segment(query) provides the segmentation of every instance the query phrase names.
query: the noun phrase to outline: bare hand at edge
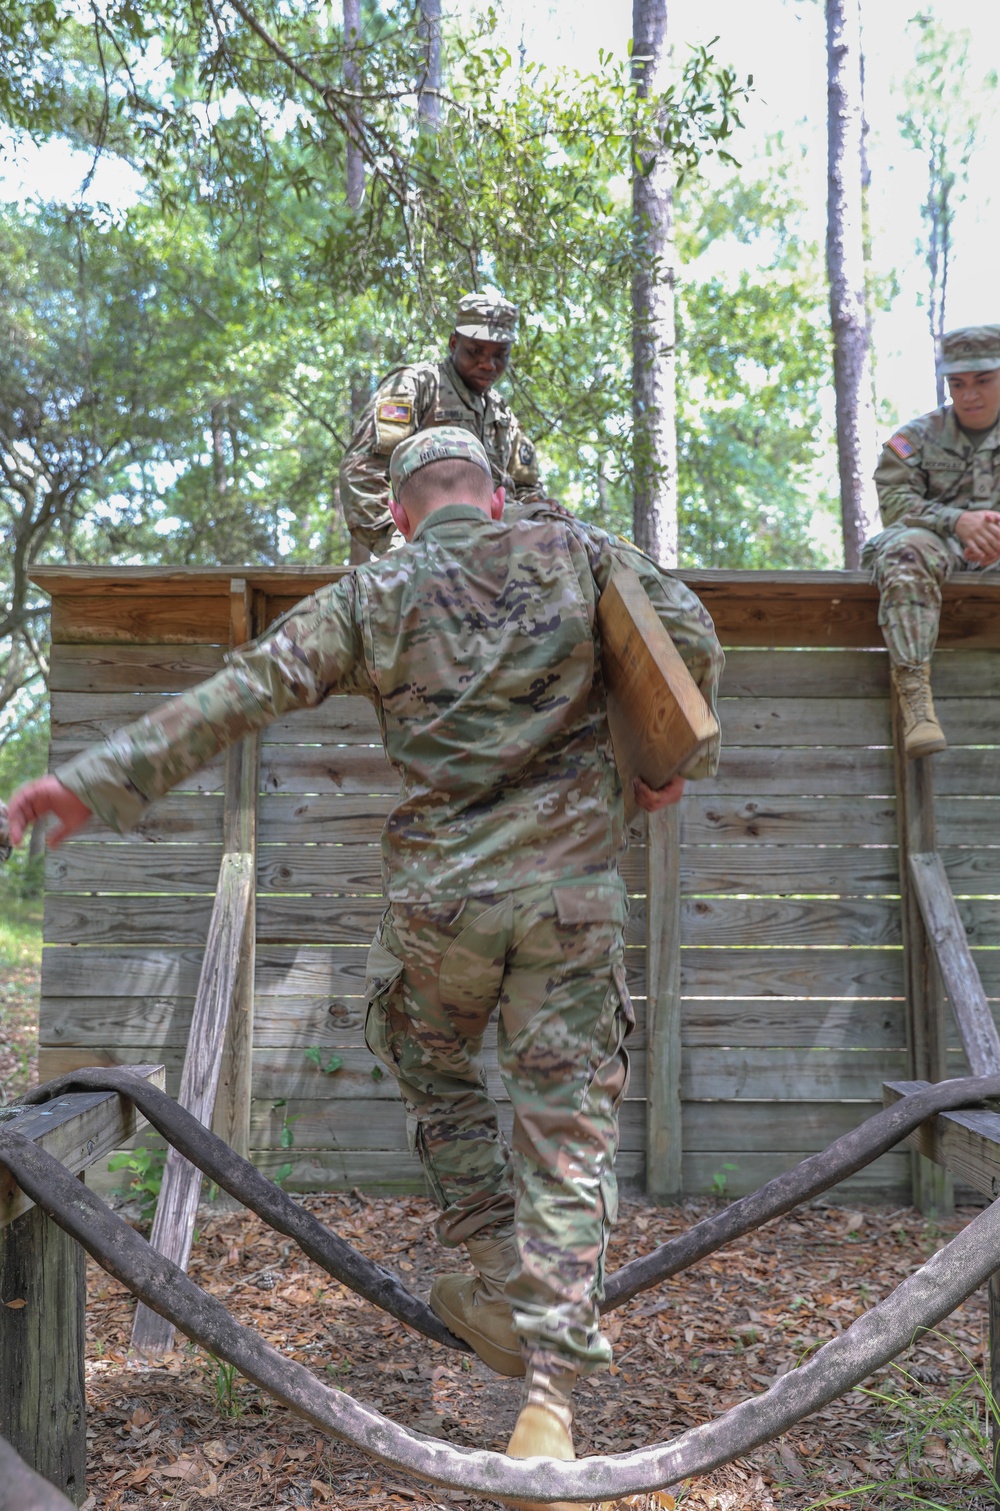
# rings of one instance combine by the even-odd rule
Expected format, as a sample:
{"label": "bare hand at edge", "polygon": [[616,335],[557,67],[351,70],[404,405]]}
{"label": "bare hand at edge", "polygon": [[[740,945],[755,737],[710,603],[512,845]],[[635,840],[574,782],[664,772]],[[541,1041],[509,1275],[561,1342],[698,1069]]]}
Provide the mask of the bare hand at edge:
{"label": "bare hand at edge", "polygon": [[15,791],[10,801],[8,813],[10,839],[15,846],[20,844],[29,825],[53,813],[60,822],[60,827],[46,839],[50,847],[56,847],[81,829],[92,816],[91,810],[56,778],[48,775],[26,783]]}
{"label": "bare hand at edge", "polygon": [[648,812],[655,812],[679,802],[685,790],[685,777],[676,776],[660,789],[652,789],[639,777],[633,778],[633,790],[638,806]]}

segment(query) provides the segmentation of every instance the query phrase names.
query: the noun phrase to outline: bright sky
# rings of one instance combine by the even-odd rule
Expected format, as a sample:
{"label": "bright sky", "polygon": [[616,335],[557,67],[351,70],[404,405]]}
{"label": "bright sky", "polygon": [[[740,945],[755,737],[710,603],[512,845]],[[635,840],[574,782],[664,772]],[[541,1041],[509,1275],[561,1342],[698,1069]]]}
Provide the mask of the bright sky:
{"label": "bright sky", "polygon": [[[931,408],[935,401],[932,351],[925,310],[918,304],[927,278],[916,249],[924,181],[920,159],[899,140],[893,88],[913,51],[905,23],[919,10],[972,32],[980,74],[1000,59],[1000,6],[975,3],[957,10],[939,0],[862,0],[872,183],[870,198],[874,270],[880,279],[894,273],[901,287],[889,311],[875,316],[876,378],[879,398],[900,421]],[[780,130],[803,151],[809,230],[820,244],[824,236],[826,180],[826,65],[822,0],[668,0],[669,27],[675,50],[718,36],[717,57],[754,76],[754,95],[744,114],[747,129],[737,138],[732,151],[752,171],[768,136]],[[631,5],[597,0],[494,0],[500,16],[498,35],[515,53],[522,38],[529,56],[585,70],[595,66],[599,47],[624,57],[630,31]],[[959,209],[947,315],[948,325],[1000,321],[1000,301],[994,293],[996,248],[1000,243],[1000,199],[991,197],[995,163],[1000,159],[1000,118],[985,123],[981,144],[972,162],[968,199]],[[44,187],[72,198],[89,166],[87,159],[56,143],[39,150],[24,146],[16,166],[0,161],[0,193],[13,197]],[[112,205],[127,201],[138,187],[136,175],[109,157],[98,162],[88,197]]]}

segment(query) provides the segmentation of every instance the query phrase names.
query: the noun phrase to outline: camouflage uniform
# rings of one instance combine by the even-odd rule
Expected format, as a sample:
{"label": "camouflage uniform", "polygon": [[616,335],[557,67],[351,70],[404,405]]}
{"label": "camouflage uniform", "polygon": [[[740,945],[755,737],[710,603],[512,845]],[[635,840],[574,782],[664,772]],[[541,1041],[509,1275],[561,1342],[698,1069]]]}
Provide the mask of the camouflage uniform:
{"label": "camouflage uniform", "polygon": [[[463,382],[450,357],[442,361],[411,364],[395,369],[383,379],[357,425],[340,467],[340,498],[351,537],[378,556],[388,551],[394,526],[388,511],[390,461],[396,445],[419,430],[437,426],[459,426],[470,431],[481,441],[491,464],[495,487],[504,486],[510,497],[524,499],[539,496],[539,475],[534,445],[522,430],[506,400],[491,388],[484,394],[475,393]],[[507,301],[472,295],[458,302],[455,331],[478,339],[508,342],[515,340],[517,308]]]}
{"label": "camouflage uniform", "polygon": [[[398,1080],[415,1146],[442,1211],[438,1233],[450,1246],[516,1216],[519,1264],[508,1286],[519,1336],[587,1370],[610,1359],[597,1323],[605,1247],[616,1209],[617,1110],[628,1080],[624,1042],[633,1019],[624,974],[625,891],[616,867],[624,839],[622,795],[609,736],[595,620],[597,601],[624,549],[601,532],[562,518],[493,523],[478,507],[456,504],[437,509],[420,522],[409,545],[342,578],[284,616],[261,640],[232,654],[226,669],[55,772],[103,820],[122,831],[136,822],[150,803],[232,741],[297,707],[315,706],[334,691],[365,694],[378,712],[387,756],[401,777],[401,793],[384,827],[382,850],[387,911],[368,958],[366,1041]],[[626,552],[710,703],[723,660],[710,619],[694,595],[635,550]],[[499,1066],[515,1112],[513,1151],[503,1141],[482,1067],[483,1030],[497,1005]],[[718,762],[717,749],[702,756],[696,774],[708,774]]]}
{"label": "camouflage uniform", "polygon": [[[955,526],[963,511],[979,509],[1000,510],[1000,420],[986,434],[970,438],[959,426],[949,405],[902,426],[884,446],[875,476],[884,530],[865,545],[861,564],[870,570],[880,592],[879,620],[891,659],[895,665],[916,666],[929,662],[937,640],[943,582],[954,572],[993,570],[965,560]],[[942,341],[943,372],[989,371],[1000,366],[1000,326],[951,331]]]}

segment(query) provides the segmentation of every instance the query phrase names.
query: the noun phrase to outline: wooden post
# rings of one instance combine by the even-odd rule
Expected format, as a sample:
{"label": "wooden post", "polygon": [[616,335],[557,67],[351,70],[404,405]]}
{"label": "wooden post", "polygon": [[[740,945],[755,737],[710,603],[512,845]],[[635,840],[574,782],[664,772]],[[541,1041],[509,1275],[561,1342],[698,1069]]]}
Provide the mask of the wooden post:
{"label": "wooden post", "polygon": [[[233,852],[223,856],[181,1080],[178,1102],[207,1126],[215,1103],[221,1065],[221,1052],[231,1008],[254,879],[252,856]],[[168,1153],[150,1241],[152,1247],[185,1270],[188,1261],[201,1185],[201,1172],[171,1146]],[[131,1346],[139,1355],[154,1357],[173,1348],[174,1326],[141,1303],[137,1307]]]}
{"label": "wooden post", "polygon": [[[936,849],[932,756],[910,761],[905,757],[902,721],[895,688],[890,689],[897,802],[900,885],[909,1070],[911,1079],[937,1082],[947,1076],[945,1023],[942,982],[929,942],[911,872],[910,856]],[[916,1152],[910,1161],[914,1204],[924,1213],[943,1214],[954,1209],[953,1176]]]}
{"label": "wooden post", "polygon": [[[213,1131],[244,1158],[249,1157],[249,1136],[252,1090],[252,1060],[255,966],[255,884],[250,892],[238,972],[227,1029],[212,1124]],[[252,734],[231,748],[227,755],[224,807],[224,851],[250,855],[253,875],[256,871],[256,839],[260,760],[260,736]],[[244,578],[231,580],[231,642],[235,648],[260,631],[259,612]]]}
{"label": "wooden post", "polygon": [[910,870],[926,931],[956,1022],[973,1076],[1000,1075],[1000,1039],[940,855],[936,851],[910,855]]}
{"label": "wooden post", "polygon": [[647,1124],[646,1189],[650,1199],[666,1202],[678,1199],[682,1188],[682,1141],[680,1079],[681,1050],[680,893],[680,813],[678,804],[647,816]]}
{"label": "wooden post", "polygon": [[40,1474],[78,1505],[85,1499],[86,1463],[86,1410],[84,1372],[85,1256],[83,1249],[35,1206],[0,1230],[0,1300],[3,1320],[0,1326],[0,1434]]}

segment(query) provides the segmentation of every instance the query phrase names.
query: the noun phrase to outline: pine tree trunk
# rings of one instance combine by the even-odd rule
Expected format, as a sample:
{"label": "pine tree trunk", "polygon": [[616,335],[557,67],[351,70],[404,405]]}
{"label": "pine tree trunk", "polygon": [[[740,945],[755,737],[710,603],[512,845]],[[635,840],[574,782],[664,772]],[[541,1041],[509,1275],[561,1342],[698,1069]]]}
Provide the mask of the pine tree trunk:
{"label": "pine tree trunk", "polygon": [[833,346],[837,441],[845,567],[856,570],[864,542],[877,526],[878,510],[872,478],[877,449],[865,274],[863,206],[864,130],[859,0],[826,0],[828,75],[828,202],[827,261]]}
{"label": "pine tree trunk", "polygon": [[[344,36],[344,85],[353,91],[360,88],[360,72],[355,53],[355,46],[360,34],[360,0],[343,0]],[[363,157],[353,130],[348,137],[346,148],[346,181],[345,190],[348,207],[352,210],[359,209],[364,199],[365,187],[365,170]]]}
{"label": "pine tree trunk", "polygon": [[436,131],[440,123],[440,93],[442,81],[441,42],[441,0],[419,0],[419,34],[422,42],[424,66],[419,88],[418,101],[418,113],[420,129]]}
{"label": "pine tree trunk", "polygon": [[[668,155],[660,152],[653,161],[649,153],[641,154],[642,173],[637,167],[633,183],[633,226],[635,259],[632,283],[633,331],[633,412],[634,540],[660,564],[673,567],[677,562],[678,515],[676,433],[674,275],[675,271],[671,166]],[[666,0],[633,0],[633,76],[641,97],[664,91],[668,59]]]}

